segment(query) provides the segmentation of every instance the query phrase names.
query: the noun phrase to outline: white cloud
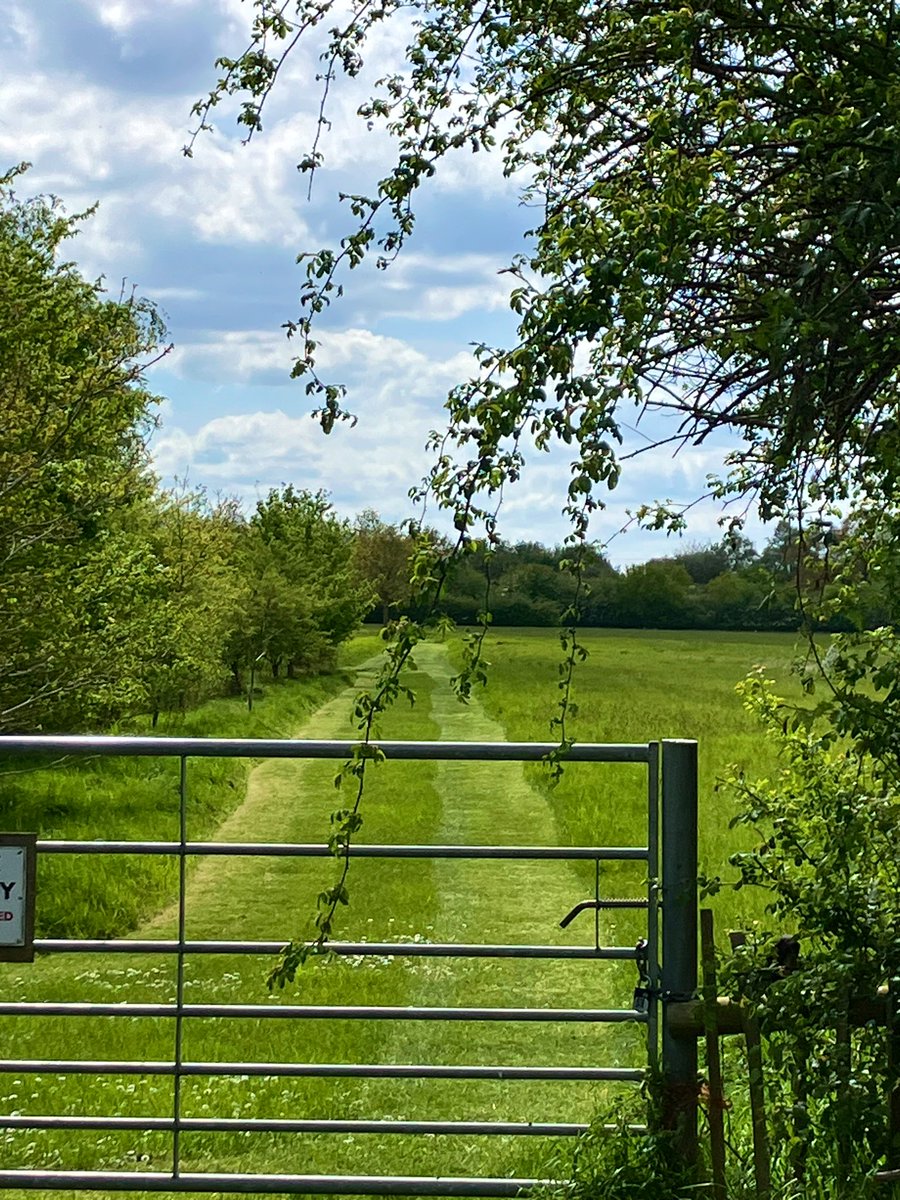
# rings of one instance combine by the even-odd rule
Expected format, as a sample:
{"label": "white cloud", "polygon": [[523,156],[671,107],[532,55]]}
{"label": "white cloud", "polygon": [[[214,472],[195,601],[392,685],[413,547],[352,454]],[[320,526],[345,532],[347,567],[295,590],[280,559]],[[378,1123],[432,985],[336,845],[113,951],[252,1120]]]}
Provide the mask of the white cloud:
{"label": "white cloud", "polygon": [[[438,408],[449,388],[465,379],[473,367],[473,358],[467,351],[454,354],[442,360],[435,360],[407,342],[375,333],[365,328],[352,328],[338,332],[326,331],[319,334],[317,369],[324,377],[338,376],[353,384],[354,399],[363,411],[387,397],[429,399]],[[176,348],[168,365],[182,379],[226,380],[231,383],[289,385],[290,366],[297,347],[280,333],[268,331],[238,331],[219,334],[209,341],[186,343]]]}
{"label": "white cloud", "polygon": [[363,427],[338,426],[327,438],[310,416],[290,416],[279,410],[259,411],[214,419],[192,434],[176,427],[162,430],[153,441],[154,467],[165,477],[187,474],[193,479],[201,479],[211,490],[241,497],[248,506],[261,494],[288,481],[305,488],[330,492],[340,513],[350,516],[371,505],[392,521],[411,515],[406,490],[424,473],[427,464],[423,449],[429,422],[428,411],[415,403],[403,402],[370,416]]}
{"label": "white cloud", "polygon": [[[186,428],[189,410],[176,406],[172,424],[164,427],[154,440],[155,465],[163,475],[185,474],[251,501],[256,493],[287,480],[312,489],[321,487],[331,491],[340,510],[349,516],[371,505],[392,521],[411,515],[407,492],[425,474],[429,461],[424,449],[431,427],[440,423],[439,408],[448,390],[472,369],[471,357],[465,353],[434,359],[400,339],[378,335],[367,329],[355,328],[320,336],[320,369],[328,377],[353,382],[352,407],[360,416],[356,427],[340,423],[328,438],[308,415],[288,415],[278,407],[215,417],[194,430]],[[230,334],[180,347],[166,366],[183,379],[210,382],[227,379],[234,388],[259,388],[261,384],[287,381],[287,364],[293,348],[283,337],[264,331]]]}
{"label": "white cloud", "polygon": [[[139,246],[163,235],[165,227],[192,232],[204,242],[295,246],[306,234],[305,195],[282,136],[244,146],[214,134],[205,139],[203,158],[185,159],[180,152],[187,133],[188,97],[176,96],[154,101],[131,99],[72,77],[36,75],[0,78],[0,110],[20,113],[15,126],[0,124],[0,161],[15,161],[26,144],[34,167],[28,182],[29,189],[61,193],[70,211],[100,200],[105,227],[94,241],[111,241],[139,258]],[[107,262],[114,256],[108,252],[101,257]],[[93,237],[88,225],[85,242]]]}
{"label": "white cloud", "polygon": [[162,302],[175,300],[184,301],[202,301],[208,296],[208,292],[199,288],[175,286],[162,286],[149,283],[144,288],[148,296],[152,297],[155,301]]}
{"label": "white cloud", "polygon": [[[83,274],[89,277],[105,276],[110,293],[116,293],[120,283],[139,274],[147,260],[146,245],[132,227],[128,219],[127,206],[116,199],[100,205],[92,217],[81,225],[75,249],[76,256]],[[67,205],[70,211],[79,206]]]}
{"label": "white cloud", "polygon": [[400,274],[424,270],[440,275],[450,275],[468,278],[475,276],[492,276],[509,266],[503,259],[495,255],[480,253],[433,253],[429,254],[413,251],[404,255],[397,265]]}
{"label": "white cloud", "polygon": [[216,334],[214,340],[179,344],[174,350],[168,365],[174,373],[184,379],[200,379],[212,382],[225,381],[232,383],[266,382],[283,384],[288,381],[293,351],[285,337],[269,331],[240,331]]}
{"label": "white cloud", "polygon": [[92,13],[99,23],[109,29],[127,43],[127,36],[141,24],[159,18],[161,8],[171,11],[187,13],[192,9],[199,10],[198,0],[156,0],[81,0],[82,6]]}
{"label": "white cloud", "polygon": [[135,24],[140,22],[143,18],[144,14],[139,0],[95,0],[95,3],[88,3],[88,7],[92,8],[100,22],[119,34],[125,33]]}
{"label": "white cloud", "polygon": [[21,54],[29,56],[38,49],[40,42],[40,27],[36,13],[26,8],[12,6],[4,14],[4,18],[8,24],[8,32],[18,44],[18,49]]}
{"label": "white cloud", "polygon": [[412,252],[402,256],[384,276],[383,290],[400,301],[396,306],[388,305],[384,311],[387,316],[432,321],[453,320],[473,311],[492,312],[508,309],[509,294],[516,281],[507,273],[503,273],[507,264],[498,257],[473,253],[456,255],[428,254]]}
{"label": "white cloud", "polygon": [[465,286],[437,286],[427,287],[418,292],[416,302],[413,307],[388,313],[393,316],[411,317],[432,321],[454,320],[470,312],[505,310],[508,306],[509,286],[499,280],[495,282]]}
{"label": "white cloud", "polygon": [[187,222],[202,241],[222,245],[231,243],[270,244],[294,248],[307,234],[306,220],[301,214],[302,196],[288,165],[277,155],[277,148],[270,142],[260,151],[261,142],[244,149],[220,140],[210,139],[205,148],[206,153],[201,168],[196,167],[196,159],[188,161],[184,170],[177,174],[173,172],[167,182],[147,197],[149,210],[170,223]]}
{"label": "white cloud", "polygon": [[[414,14],[399,10],[392,12],[389,20],[375,23],[362,47],[363,67],[353,79],[339,75],[328,90],[323,112],[326,122],[317,145],[325,160],[313,184],[313,200],[334,205],[333,187],[373,194],[375,185],[397,162],[397,143],[386,131],[382,120],[369,121],[358,116],[358,109],[375,95],[385,96],[384,89],[377,86],[378,79],[393,75],[409,75],[404,52],[414,33]],[[266,100],[262,116],[263,132],[253,136],[252,142],[276,141],[292,167],[310,150],[315,139],[323,93],[322,77],[325,67],[322,56],[327,44],[326,32],[355,16],[353,4],[338,2],[330,12],[326,25],[300,40],[280,69],[278,84]],[[519,180],[505,177],[500,154],[465,150],[450,153],[440,162],[430,184],[434,191],[480,198],[513,197],[518,193]],[[221,39],[227,54],[233,57],[248,45],[249,13],[242,0],[219,0],[223,11],[230,18],[228,34]],[[209,115],[218,130],[233,137],[237,105],[228,98]],[[451,118],[452,108],[441,114],[444,120]],[[202,138],[196,153],[202,154]]]}

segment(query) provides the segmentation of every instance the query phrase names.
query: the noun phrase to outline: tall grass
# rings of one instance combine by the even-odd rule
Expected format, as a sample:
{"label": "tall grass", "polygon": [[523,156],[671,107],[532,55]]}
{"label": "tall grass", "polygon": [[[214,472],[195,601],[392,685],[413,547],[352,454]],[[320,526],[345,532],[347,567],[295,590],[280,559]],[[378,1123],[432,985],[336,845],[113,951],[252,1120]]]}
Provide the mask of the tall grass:
{"label": "tall grass", "polygon": [[[778,682],[780,693],[799,700],[801,691],[791,669],[797,649],[795,635],[766,633],[585,630],[578,635],[589,656],[576,670],[574,696],[579,712],[568,728],[577,741],[640,742],[670,738],[697,739],[699,756],[699,822],[701,866],[714,875],[727,866],[728,857],[741,847],[740,835],[729,826],[736,810],[732,796],[718,786],[729,763],[761,778],[775,766],[773,752],[754,720],[742,708],[734,686],[758,665]],[[560,648],[548,630],[495,630],[488,639],[489,683],[480,698],[488,711],[503,724],[511,740],[552,740],[559,736],[548,724],[558,711]],[[646,827],[646,778],[641,768],[570,764],[558,786],[552,789],[546,769],[536,766],[524,768],[531,782],[548,790],[561,844],[621,844]],[[760,914],[761,897],[743,892],[722,896],[723,919],[737,929]],[[606,867],[607,890],[617,888],[627,867]],[[459,642],[450,647],[457,663],[462,663]]]}

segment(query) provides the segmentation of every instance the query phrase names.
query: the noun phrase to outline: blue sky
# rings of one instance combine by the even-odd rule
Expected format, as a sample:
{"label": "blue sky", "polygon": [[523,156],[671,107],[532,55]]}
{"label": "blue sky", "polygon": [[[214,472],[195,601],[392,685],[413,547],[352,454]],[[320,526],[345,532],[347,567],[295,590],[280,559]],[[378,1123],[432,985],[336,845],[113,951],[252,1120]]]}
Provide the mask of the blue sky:
{"label": "blue sky", "polygon": [[[175,349],[151,374],[151,387],[165,398],[153,447],[155,466],[164,480],[185,476],[215,494],[238,495],[248,504],[282,482],[329,491],[337,508],[348,517],[369,506],[394,522],[412,514],[407,493],[428,468],[424,446],[429,430],[441,425],[443,396],[470,370],[473,341],[503,342],[514,329],[506,304],[509,277],[499,273],[521,246],[531,217],[491,156],[467,154],[450,163],[419,202],[417,234],[389,272],[365,271],[349,278],[346,297],[322,325],[322,373],[347,384],[358,424],[325,438],[309,414],[303,384],[289,379],[292,352],[280,325],[295,315],[302,276],[295,255],[335,241],[353,225],[335,199],[339,190],[366,191],[389,166],[390,145],[355,116],[367,85],[402,50],[402,29],[386,27],[369,57],[379,68],[334,96],[325,167],[318,175],[311,200],[296,164],[310,147],[319,97],[313,48],[296,53],[265,116],[265,132],[245,147],[227,107],[216,110],[214,132],[200,139],[190,160],[180,153],[191,127],[190,107],[214,83],[214,59],[244,46],[250,5],[239,0],[6,0],[0,40],[0,166],[32,162],[21,193],[54,192],[72,212],[98,201],[100,207],[71,250],[86,275],[104,275],[112,292],[124,281],[161,305]],[[637,530],[613,537],[626,521],[626,510],[650,499],[691,500],[702,493],[707,474],[720,468],[726,445],[672,451],[668,447],[626,464],[622,482],[592,531],[620,565],[679,550],[679,543]],[[522,482],[506,501],[500,530],[510,540],[560,541],[566,530],[560,512],[569,467],[562,455],[533,455]],[[718,509],[702,503],[692,513],[687,542],[716,538]]]}

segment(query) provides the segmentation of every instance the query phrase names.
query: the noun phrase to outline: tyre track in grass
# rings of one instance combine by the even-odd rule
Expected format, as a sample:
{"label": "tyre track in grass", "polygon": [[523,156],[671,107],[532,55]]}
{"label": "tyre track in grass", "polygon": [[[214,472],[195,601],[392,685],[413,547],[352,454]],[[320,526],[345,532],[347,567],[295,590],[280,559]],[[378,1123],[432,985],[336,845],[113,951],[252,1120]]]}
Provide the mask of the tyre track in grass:
{"label": "tyre track in grass", "polygon": [[[271,858],[212,857],[201,860],[189,878],[187,897],[188,939],[221,938],[256,940],[284,940],[307,914],[302,908],[302,892],[298,885],[310,873],[325,876],[325,864],[322,859],[298,860]],[[213,840],[221,842],[322,842],[330,810],[338,806],[338,797],[331,782],[341,762],[326,760],[270,759],[254,767],[249,776],[244,800],[218,829]],[[338,740],[353,737],[347,717],[354,695],[371,683],[380,659],[373,659],[357,665],[354,684],[339,693],[309,717],[293,736],[305,740]],[[146,924],[139,936],[168,936],[177,926],[178,905],[173,904]],[[279,896],[278,904],[266,907],[261,916],[260,896],[275,891]]]}
{"label": "tyre track in grass", "polygon": [[[534,945],[592,945],[594,920],[590,913],[562,932],[558,921],[586,894],[584,878],[566,861],[539,861],[437,859],[433,865],[437,908],[432,940]],[[422,973],[420,1002],[465,1006],[550,1008],[577,1007],[629,1007],[633,982],[629,965],[586,961],[497,958],[457,960],[450,971],[435,959]],[[557,830],[546,792],[529,784],[522,763],[438,762],[435,784],[443,803],[435,841],[446,844],[555,846]],[[581,1023],[463,1023],[449,1029],[428,1025],[417,1033],[420,1061],[460,1061],[474,1064],[613,1065],[629,1040],[634,1054],[639,1035],[623,1038],[621,1031]],[[590,1121],[604,1095],[602,1085],[528,1081],[482,1085],[478,1095],[473,1085],[465,1099],[469,1110],[457,1114],[468,1118],[531,1121]],[[435,681],[430,710],[442,741],[505,741],[507,733],[475,697],[463,706],[449,688],[453,671],[445,646],[433,643],[416,648],[418,667]],[[498,1138],[490,1149],[496,1166],[520,1173],[540,1170],[548,1148],[524,1139]],[[484,1172],[485,1140],[472,1139],[461,1162],[471,1156],[470,1169]]]}

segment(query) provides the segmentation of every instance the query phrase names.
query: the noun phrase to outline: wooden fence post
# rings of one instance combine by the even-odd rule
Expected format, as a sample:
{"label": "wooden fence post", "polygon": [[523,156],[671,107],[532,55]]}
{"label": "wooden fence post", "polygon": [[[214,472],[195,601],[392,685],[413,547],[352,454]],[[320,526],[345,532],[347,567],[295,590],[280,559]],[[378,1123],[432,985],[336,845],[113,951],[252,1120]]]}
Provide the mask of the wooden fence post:
{"label": "wooden fence post", "polygon": [[710,1135],[713,1192],[714,1200],[726,1200],[724,1113],[724,1092],[722,1080],[718,1024],[718,1006],[713,913],[711,909],[702,909],[700,913],[706,1060],[708,1080],[708,1116]]}

